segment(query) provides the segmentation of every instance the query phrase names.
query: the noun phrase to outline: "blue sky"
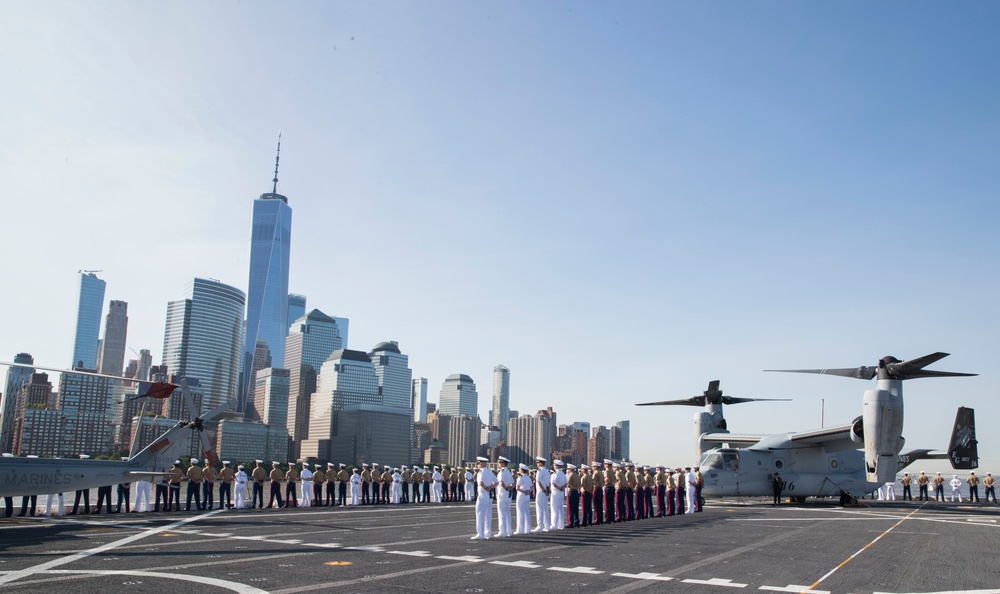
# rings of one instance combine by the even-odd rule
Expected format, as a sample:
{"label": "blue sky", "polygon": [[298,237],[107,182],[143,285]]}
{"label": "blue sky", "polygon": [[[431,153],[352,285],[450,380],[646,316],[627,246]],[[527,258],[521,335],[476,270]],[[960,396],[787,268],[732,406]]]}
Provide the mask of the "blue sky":
{"label": "blue sky", "polygon": [[1000,126],[1000,8],[990,3],[881,2],[877,3],[267,3],[36,2],[0,4],[0,128],[4,207],[0,356],[30,351],[40,364],[64,365],[71,359],[78,269],[103,269],[109,298],[129,301],[129,346],[160,354],[166,306],[195,275],[246,288],[251,200],[270,188],[277,132],[284,134],[279,187],[293,208],[291,289],[328,314],[351,317],[351,348],[367,350],[381,340],[398,340],[416,375],[428,377],[433,400],[447,374],[467,373],[477,381],[483,418],[489,407],[492,366],[511,367],[511,407],[527,413],[553,405],[561,422],[632,420],[633,458],[648,463],[692,463],[691,409],[635,409],[632,403],[697,395],[715,378],[734,396],[795,398],[792,403],[743,406],[727,412],[733,430],[765,432],[817,428],[823,399],[828,426],[859,416],[865,383],[838,378],[763,374],[761,369],[869,365],[888,353],[905,360],[939,350],[954,353],[935,368],[980,373],[980,378],[919,380],[907,384],[906,447],[945,447],[955,405],[977,408],[984,471],[1000,460],[988,426],[997,413],[998,165]]}

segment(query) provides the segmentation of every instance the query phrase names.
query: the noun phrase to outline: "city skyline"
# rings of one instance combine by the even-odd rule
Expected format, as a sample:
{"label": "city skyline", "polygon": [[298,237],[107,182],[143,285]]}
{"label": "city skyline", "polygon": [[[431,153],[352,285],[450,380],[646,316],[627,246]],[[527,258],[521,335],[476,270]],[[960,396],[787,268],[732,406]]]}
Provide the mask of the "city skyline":
{"label": "city skyline", "polygon": [[[439,6],[203,4],[194,20],[187,5],[109,2],[0,5],[0,48],[10,68],[0,98],[13,116],[0,121],[9,194],[5,279],[31,278],[0,293],[0,310],[8,313],[0,354],[30,353],[40,366],[71,363],[79,269],[101,269],[110,297],[129,303],[127,349],[150,349],[153,363],[161,362],[165,307],[194,276],[247,290],[253,198],[270,189],[289,197],[296,214],[288,287],[315,308],[353,319],[349,346],[364,350],[390,337],[405,346],[411,368],[435,391],[452,372],[468,374],[485,394],[492,368],[501,362],[515,372],[510,407],[526,412],[552,405],[566,420],[631,419],[631,455],[638,460],[692,456],[691,408],[635,409],[634,403],[697,396],[711,379],[735,397],[793,399],[742,405],[725,411],[731,430],[758,434],[846,424],[860,414],[866,383],[840,378],[761,373],[763,369],[873,366],[885,354],[907,359],[938,351],[953,353],[934,367],[981,376],[907,382],[904,432],[909,448],[945,448],[957,404],[989,415],[998,380],[993,376],[1000,258],[992,230],[1000,190],[991,161],[999,128],[997,70],[996,5],[979,3],[960,10],[931,3],[728,5],[638,3],[626,5],[528,4]],[[979,437],[983,469],[999,462],[996,445],[985,430]],[[282,131],[281,182],[272,183],[277,132]],[[487,420],[489,403],[482,397],[477,412]],[[947,470],[946,463],[928,462],[923,470]]]}

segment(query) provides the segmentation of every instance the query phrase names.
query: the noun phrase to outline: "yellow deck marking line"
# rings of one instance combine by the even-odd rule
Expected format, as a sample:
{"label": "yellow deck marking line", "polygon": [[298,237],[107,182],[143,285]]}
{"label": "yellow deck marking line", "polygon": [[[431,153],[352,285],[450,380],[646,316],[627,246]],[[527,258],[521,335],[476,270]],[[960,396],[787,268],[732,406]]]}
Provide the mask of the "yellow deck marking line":
{"label": "yellow deck marking line", "polygon": [[900,525],[916,513],[921,510],[925,503],[901,519],[895,524],[882,533],[869,543],[843,561],[807,588],[804,592],[808,592],[814,589],[821,583],[838,570],[870,547],[894,529]]}

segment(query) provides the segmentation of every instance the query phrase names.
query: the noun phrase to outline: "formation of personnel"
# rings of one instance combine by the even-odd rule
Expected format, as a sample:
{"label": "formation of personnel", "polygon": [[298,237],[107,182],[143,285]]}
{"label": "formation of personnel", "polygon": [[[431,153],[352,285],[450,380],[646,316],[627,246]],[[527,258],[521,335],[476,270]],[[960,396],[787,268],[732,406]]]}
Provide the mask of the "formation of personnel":
{"label": "formation of personnel", "polygon": [[992,502],[997,503],[995,487],[996,481],[990,472],[981,480],[973,471],[963,482],[956,474],[950,481],[945,479],[939,471],[933,478],[928,476],[925,472],[921,471],[914,481],[906,472],[900,480],[903,490],[902,500],[913,500],[911,492],[911,483],[916,482],[918,486],[918,501],[929,501],[929,485],[934,485],[935,501],[945,501],[944,487],[946,483],[952,488],[950,501],[962,502],[962,495],[961,491],[963,483],[968,486],[968,501],[979,503],[979,486],[981,482],[985,489],[985,498],[987,503]]}

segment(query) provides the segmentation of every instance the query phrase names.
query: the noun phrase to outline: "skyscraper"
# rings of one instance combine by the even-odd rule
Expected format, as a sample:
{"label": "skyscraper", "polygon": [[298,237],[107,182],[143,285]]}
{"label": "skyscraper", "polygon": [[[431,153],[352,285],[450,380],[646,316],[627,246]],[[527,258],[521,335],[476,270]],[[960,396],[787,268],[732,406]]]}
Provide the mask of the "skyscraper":
{"label": "skyscraper", "polygon": [[102,377],[69,373],[63,373],[60,377],[60,385],[56,407],[64,419],[62,428],[63,434],[60,445],[61,455],[75,455],[81,453],[96,455],[108,453],[112,445],[112,426],[110,417],[112,380]]}
{"label": "skyscraper", "polygon": [[292,324],[306,313],[307,299],[305,295],[293,294],[288,294],[288,306],[287,321]]}
{"label": "skyscraper", "polygon": [[414,411],[414,419],[416,423],[427,423],[427,397],[428,379],[420,377],[412,380],[411,407]]}
{"label": "skyscraper", "polygon": [[344,349],[340,349],[331,354],[321,367],[316,390],[313,395],[309,420],[308,438],[302,441],[300,456],[330,459],[330,449],[338,435],[338,414],[347,407],[354,405],[380,405],[379,382],[368,353]]}
{"label": "skyscraper", "polygon": [[98,278],[94,272],[80,271],[81,280],[74,345],[72,368],[80,368],[90,370],[96,370],[96,365],[100,327],[100,320],[103,307],[106,286],[106,282]]}
{"label": "skyscraper", "polygon": [[[5,387],[0,400],[0,452],[12,452],[14,436],[20,405],[19,400],[23,387],[30,382],[34,369],[23,367],[8,367]],[[18,353],[14,359],[15,363],[30,365],[34,363],[32,355],[26,353]]]}
{"label": "skyscraper", "polygon": [[242,291],[215,280],[196,278],[185,288],[184,299],[168,302],[163,351],[163,363],[172,374],[199,379],[204,392],[203,411],[209,410],[236,396],[241,353],[242,324],[245,299]]}
{"label": "skyscraper", "polygon": [[478,416],[478,395],[474,381],[467,374],[454,374],[446,378],[439,396],[438,413],[455,416],[460,414],[472,416]]}
{"label": "skyscraper", "polygon": [[106,317],[104,335],[98,355],[97,368],[100,373],[115,376],[122,376],[126,345],[128,319],[127,314],[127,302],[112,300],[109,304],[109,309]]}
{"label": "skyscraper", "polygon": [[630,421],[624,420],[619,422],[615,425],[620,435],[620,442],[616,444],[620,447],[619,452],[621,459],[630,460]]}
{"label": "skyscraper", "polygon": [[332,353],[345,347],[338,319],[330,317],[317,309],[313,309],[306,315],[301,316],[294,321],[285,340],[286,362],[289,372],[289,395],[287,421],[287,429],[292,441],[291,455],[297,458],[302,440],[308,437],[311,397],[316,390],[316,378],[321,367]]}
{"label": "skyscraper", "polygon": [[288,370],[277,368],[266,368],[257,374],[255,385],[254,409],[256,418],[247,420],[261,421],[264,425],[287,428],[289,392],[289,374]]}
{"label": "skyscraper", "polygon": [[408,410],[412,417],[413,412],[411,407],[412,395],[412,372],[408,365],[408,357],[401,352],[396,341],[381,342],[374,347],[370,355],[377,376],[379,380],[379,387],[383,405]]}
{"label": "skyscraper", "polygon": [[510,370],[503,365],[494,366],[493,383],[493,400],[490,418],[490,425],[497,426],[500,430],[502,439],[506,438],[507,427],[509,416],[509,388]]}
{"label": "skyscraper", "polygon": [[[292,212],[286,197],[277,193],[278,158],[276,157],[275,170],[271,192],[260,194],[253,207],[248,290],[246,296],[246,326],[243,359],[243,373],[240,393],[241,401],[239,410],[245,410],[245,400],[252,392],[254,367],[253,363],[258,341],[262,341],[270,352],[270,367],[284,368],[285,338],[289,330],[288,313],[288,288],[291,226]],[[280,157],[280,135],[278,149]]]}

